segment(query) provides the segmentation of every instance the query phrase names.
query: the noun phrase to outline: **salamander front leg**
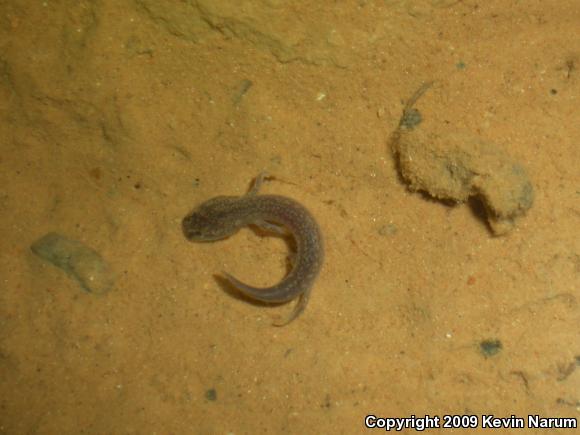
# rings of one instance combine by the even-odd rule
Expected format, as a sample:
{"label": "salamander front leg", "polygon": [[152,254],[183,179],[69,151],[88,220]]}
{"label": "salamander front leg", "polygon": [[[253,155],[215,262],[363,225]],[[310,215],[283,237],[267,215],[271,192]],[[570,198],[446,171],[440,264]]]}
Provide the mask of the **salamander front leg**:
{"label": "salamander front leg", "polygon": [[251,188],[248,192],[247,195],[257,195],[261,186],[264,181],[269,175],[266,171],[261,171],[255,179],[253,184]]}

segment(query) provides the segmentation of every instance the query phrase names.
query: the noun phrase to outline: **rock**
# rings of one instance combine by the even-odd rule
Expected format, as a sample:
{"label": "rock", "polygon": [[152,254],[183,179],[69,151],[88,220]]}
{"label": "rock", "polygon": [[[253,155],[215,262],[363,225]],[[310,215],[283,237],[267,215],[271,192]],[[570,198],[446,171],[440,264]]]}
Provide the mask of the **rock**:
{"label": "rock", "polygon": [[224,2],[212,0],[198,0],[194,2],[177,2],[169,0],[135,0],[140,10],[149,18],[175,36],[194,42],[200,42],[214,34],[221,34],[229,38],[239,39],[261,50],[268,52],[281,63],[298,62],[313,65],[327,65],[345,68],[356,62],[356,55],[348,42],[323,12],[325,6],[312,3],[308,14],[302,13],[290,2],[267,0],[243,0]]}
{"label": "rock", "polygon": [[[450,128],[445,124],[437,125],[432,123],[427,126],[423,123],[415,129],[421,120],[417,110],[410,107],[417,99],[428,88],[424,85],[410,101],[405,110],[399,127],[392,140],[392,148],[397,159],[400,172],[411,190],[422,191],[437,199],[464,202],[470,197],[477,197],[485,207],[488,222],[492,231],[496,235],[506,234],[513,228],[517,221],[533,205],[534,193],[532,184],[523,166],[511,158],[497,146],[467,133],[450,133],[444,130]],[[420,121],[409,124],[408,119],[414,119]]]}
{"label": "rock", "polygon": [[63,270],[77,281],[85,291],[97,294],[103,294],[107,292],[112,288],[114,281],[114,276],[109,265],[102,258],[96,251],[80,242],[69,239],[56,233],[49,233],[36,241],[31,245],[31,249],[34,254]]}

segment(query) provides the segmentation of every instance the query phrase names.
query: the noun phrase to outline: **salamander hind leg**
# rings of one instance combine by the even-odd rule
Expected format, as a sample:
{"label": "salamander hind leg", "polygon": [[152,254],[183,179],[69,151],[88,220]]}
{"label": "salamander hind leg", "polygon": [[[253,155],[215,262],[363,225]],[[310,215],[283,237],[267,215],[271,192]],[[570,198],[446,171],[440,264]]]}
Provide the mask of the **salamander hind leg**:
{"label": "salamander hind leg", "polygon": [[294,308],[288,317],[284,318],[280,316],[273,321],[273,326],[281,327],[287,325],[300,316],[305,309],[308,303],[309,297],[309,292],[305,292],[299,296],[298,300]]}

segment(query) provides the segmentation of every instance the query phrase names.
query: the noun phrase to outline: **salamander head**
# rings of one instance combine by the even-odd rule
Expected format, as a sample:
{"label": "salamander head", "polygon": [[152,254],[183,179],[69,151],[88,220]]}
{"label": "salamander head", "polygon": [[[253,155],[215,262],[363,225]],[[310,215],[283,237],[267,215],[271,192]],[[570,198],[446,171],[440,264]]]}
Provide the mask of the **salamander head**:
{"label": "salamander head", "polygon": [[183,233],[188,240],[192,241],[201,242],[219,240],[232,235],[238,230],[240,225],[235,215],[234,207],[238,197],[220,196],[209,200],[203,203],[195,209],[183,219],[182,224]]}

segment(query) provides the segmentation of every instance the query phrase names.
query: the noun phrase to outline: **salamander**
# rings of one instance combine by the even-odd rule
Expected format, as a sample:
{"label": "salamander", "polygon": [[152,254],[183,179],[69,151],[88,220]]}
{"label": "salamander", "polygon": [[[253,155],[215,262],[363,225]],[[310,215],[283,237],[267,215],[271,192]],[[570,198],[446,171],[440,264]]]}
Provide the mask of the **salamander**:
{"label": "salamander", "polygon": [[295,242],[296,251],[292,257],[292,269],[278,284],[265,288],[257,288],[244,283],[225,271],[222,276],[234,287],[247,297],[266,303],[283,303],[299,298],[294,310],[286,320],[273,322],[277,326],[286,325],[298,317],[305,310],[314,282],[322,267],[324,255],[323,237],[319,226],[310,212],[298,202],[285,196],[257,193],[267,175],[262,172],[256,179],[250,191],[242,196],[218,196],[203,202],[182,220],[182,230],[187,239],[194,242],[210,242],[230,237],[243,227],[253,225],[270,232],[291,236]]}

